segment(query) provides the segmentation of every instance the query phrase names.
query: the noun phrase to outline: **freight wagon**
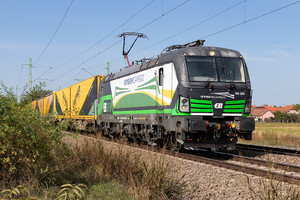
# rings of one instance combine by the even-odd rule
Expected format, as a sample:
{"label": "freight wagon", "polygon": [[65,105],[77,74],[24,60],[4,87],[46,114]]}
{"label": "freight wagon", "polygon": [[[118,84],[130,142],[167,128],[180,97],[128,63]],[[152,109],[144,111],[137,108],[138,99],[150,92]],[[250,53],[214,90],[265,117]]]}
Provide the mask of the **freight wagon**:
{"label": "freight wagon", "polygon": [[96,120],[98,115],[97,110],[97,102],[99,91],[99,84],[104,76],[97,75],[76,84],[70,86],[61,90],[53,92],[53,93],[47,96],[34,101],[32,103],[33,108],[43,116],[53,116],[59,120],[66,119],[74,119],[77,123],[79,129],[85,129],[86,125],[95,125]]}

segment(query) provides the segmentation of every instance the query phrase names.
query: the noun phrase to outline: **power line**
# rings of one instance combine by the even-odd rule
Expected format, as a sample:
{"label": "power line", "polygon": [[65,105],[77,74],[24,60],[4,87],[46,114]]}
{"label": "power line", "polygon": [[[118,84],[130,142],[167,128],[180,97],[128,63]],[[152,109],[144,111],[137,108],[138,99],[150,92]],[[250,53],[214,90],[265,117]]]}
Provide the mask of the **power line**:
{"label": "power line", "polygon": [[149,25],[161,18],[175,10],[185,4],[189,1],[191,0],[187,0],[182,3],[171,9],[165,13],[164,13],[151,21],[144,25],[138,29],[137,28],[136,32],[139,31]]}
{"label": "power line", "polygon": [[[123,40],[119,40],[119,41],[110,46],[104,50],[96,54],[88,59],[77,66],[68,71],[60,76],[58,78],[54,79],[54,81],[59,79],[67,74],[72,71],[76,69],[82,65],[88,62],[96,57],[105,51],[111,48]],[[182,3],[171,9],[164,14],[158,17],[144,25],[137,30],[137,31],[142,29],[156,21],[160,18],[167,15],[168,14],[175,10],[189,1],[191,0],[187,0]]]}
{"label": "power line", "polygon": [[254,21],[258,19],[266,16],[281,10],[294,5],[298,3],[300,3],[300,1],[295,1],[295,2],[288,4],[279,8],[275,9],[263,14],[244,21],[228,27],[223,29],[207,35],[201,38],[207,38],[212,36],[226,31],[239,26],[245,24],[249,22]]}
{"label": "power line", "polygon": [[[207,38],[212,36],[226,31],[239,26],[247,23],[258,19],[268,15],[294,5],[300,2],[300,1],[295,1],[295,2],[288,4],[279,8],[275,9],[263,14],[252,18],[247,20],[244,19],[243,22],[241,22],[223,29],[207,35],[203,37],[199,37],[202,39]],[[156,43],[143,49],[132,54],[133,55],[139,53],[156,45],[166,41],[187,31],[209,20],[231,9],[241,4],[244,0],[240,2],[218,13],[196,24],[175,34]]]}
{"label": "power line", "polygon": [[[62,66],[76,59],[85,53],[89,51],[96,46],[102,42],[110,36],[115,32],[121,27],[123,26],[135,17],[141,12],[149,6],[155,0],[151,0],[150,2],[146,4],[146,5],[133,15],[130,17],[125,21],[117,27],[112,31],[109,33],[99,41],[94,44],[77,55],[63,63],[58,65],[54,67],[53,68],[57,68],[58,67]],[[47,70],[48,73],[52,68]],[[39,77],[42,76],[41,74]],[[43,75],[45,74],[44,72]]]}
{"label": "power line", "polygon": [[39,61],[44,54],[45,52],[48,48],[53,40],[55,36],[62,24],[66,16],[72,5],[74,1],[75,0],[72,0],[64,15],[57,28],[50,40],[46,46],[46,47],[38,58],[34,63],[34,65]]}
{"label": "power line", "polygon": [[72,61],[77,58],[83,54],[87,52],[102,42],[107,38],[113,34],[115,32],[121,27],[127,23],[136,16],[147,7],[155,0],[151,0],[150,2],[141,9],[128,19],[126,21],[119,25],[119,26],[109,33],[103,38],[99,41],[94,44],[76,56],[75,56],[69,60],[64,63],[57,66],[56,67],[64,65]]}
{"label": "power line", "polygon": [[60,75],[60,76],[55,79],[54,80],[53,82],[61,78],[74,70],[86,63],[93,59],[104,52],[111,48],[122,41],[123,40],[120,40],[115,43],[111,45],[105,49],[98,53],[86,60],[81,63],[75,67]]}
{"label": "power line", "polygon": [[93,76],[95,76],[95,75],[88,71],[84,68],[81,69],[83,70],[89,74]]}
{"label": "power line", "polygon": [[54,68],[52,67],[49,68],[49,69],[40,75],[40,76],[33,80],[33,82],[34,82],[39,79],[45,74],[51,70],[52,69]]}
{"label": "power line", "polygon": [[[164,14],[162,10],[162,15],[161,15],[147,23],[136,30],[135,32],[137,32],[153,23],[159,19],[165,16],[175,10],[183,5],[189,1],[191,0],[187,0],[182,3],[176,6],[165,13]],[[111,63],[124,59],[122,58],[118,59],[116,59],[112,61],[109,62]],[[244,2],[244,1],[245,0],[241,1]],[[162,9],[163,11],[163,8]]]}
{"label": "power line", "polygon": [[143,49],[132,54],[133,55],[141,52],[154,46],[166,41],[179,35],[196,27],[222,14],[238,6],[244,2],[246,0],[242,0],[242,1],[227,8],[209,17],[183,30],[168,37],[158,42]]}

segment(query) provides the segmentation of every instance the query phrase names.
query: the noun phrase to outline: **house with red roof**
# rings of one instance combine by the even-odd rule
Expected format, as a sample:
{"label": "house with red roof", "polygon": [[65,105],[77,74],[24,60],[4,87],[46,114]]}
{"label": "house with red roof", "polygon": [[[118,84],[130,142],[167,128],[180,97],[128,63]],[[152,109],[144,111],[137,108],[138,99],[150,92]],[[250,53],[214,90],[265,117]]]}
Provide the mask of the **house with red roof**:
{"label": "house with red roof", "polygon": [[268,119],[274,118],[274,114],[269,110],[264,108],[258,107],[254,108],[253,108],[250,114],[250,116],[254,118],[255,121],[260,121],[264,122],[266,120],[270,120]]}
{"label": "house with red roof", "polygon": [[266,109],[273,113],[278,111],[289,114],[300,114],[300,112],[299,112],[296,110],[292,108],[295,106],[291,105],[286,105],[288,106],[281,107],[265,106],[257,106],[256,108]]}
{"label": "house with red roof", "polygon": [[299,114],[299,112],[293,108],[295,106],[289,105],[284,107],[283,107],[281,111],[282,112],[286,112],[288,114]]}

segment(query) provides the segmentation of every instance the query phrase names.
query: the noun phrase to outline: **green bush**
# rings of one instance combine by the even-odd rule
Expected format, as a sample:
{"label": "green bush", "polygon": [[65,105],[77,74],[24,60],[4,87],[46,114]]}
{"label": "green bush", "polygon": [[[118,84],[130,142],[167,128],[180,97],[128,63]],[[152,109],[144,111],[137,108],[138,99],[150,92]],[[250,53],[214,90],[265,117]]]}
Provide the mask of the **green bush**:
{"label": "green bush", "polygon": [[13,93],[2,85],[0,96],[0,181],[1,179],[0,186],[7,185],[11,183],[17,184],[30,179],[33,177],[40,179],[53,171],[57,170],[56,162],[57,164],[57,156],[55,156],[56,150],[63,148],[61,141],[61,126],[55,126],[52,119],[39,117],[37,113],[32,108],[30,104],[25,105],[18,102]]}

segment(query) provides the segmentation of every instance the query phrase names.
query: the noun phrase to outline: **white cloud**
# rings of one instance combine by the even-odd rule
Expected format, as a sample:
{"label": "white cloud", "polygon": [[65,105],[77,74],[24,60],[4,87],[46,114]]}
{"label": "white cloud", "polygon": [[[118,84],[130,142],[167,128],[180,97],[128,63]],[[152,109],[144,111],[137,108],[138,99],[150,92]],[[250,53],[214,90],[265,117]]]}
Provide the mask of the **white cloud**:
{"label": "white cloud", "polygon": [[295,56],[286,51],[281,49],[280,49],[276,51],[278,52],[278,53],[283,56],[288,57],[293,57]]}

